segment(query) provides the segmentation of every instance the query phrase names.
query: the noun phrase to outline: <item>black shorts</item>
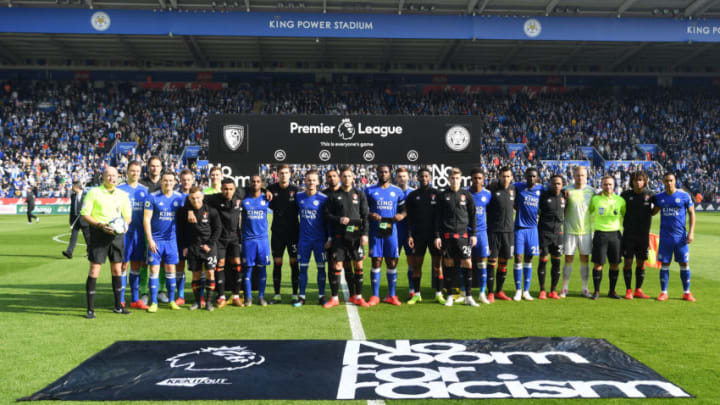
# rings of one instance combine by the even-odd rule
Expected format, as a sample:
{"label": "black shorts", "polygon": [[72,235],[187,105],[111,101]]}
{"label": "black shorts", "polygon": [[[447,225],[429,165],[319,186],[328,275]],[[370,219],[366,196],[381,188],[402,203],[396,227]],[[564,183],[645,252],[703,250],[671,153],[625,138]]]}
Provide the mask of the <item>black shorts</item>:
{"label": "black shorts", "polygon": [[595,231],[593,238],[592,251],[592,261],[594,264],[605,265],[606,257],[610,264],[616,264],[621,262],[621,236],[619,231],[604,232],[600,231]]}
{"label": "black shorts", "polygon": [[99,229],[94,227],[93,226],[90,230],[91,237],[87,248],[88,256],[88,260],[93,263],[104,264],[107,258],[112,263],[122,263],[124,260],[124,235],[110,235]]}
{"label": "black shorts", "polygon": [[216,246],[218,260],[222,260],[228,257],[231,258],[241,258],[241,245],[239,241],[229,241],[231,242],[223,241],[219,241],[217,247]]}
{"label": "black shorts", "polygon": [[435,247],[434,236],[428,235],[426,236],[421,235],[413,237],[414,243],[414,248],[412,248],[410,255],[416,257],[424,257],[427,250],[429,250],[431,256],[439,256],[443,253]]}
{"label": "black shorts", "polygon": [[349,260],[355,261],[359,261],[363,260],[365,256],[365,252],[360,239],[354,240],[350,240],[346,239],[342,236],[337,236],[332,239],[331,248],[332,253],[331,256],[334,262]]}
{"label": "black shorts", "polygon": [[282,258],[285,249],[287,249],[289,258],[297,258],[298,254],[298,235],[288,235],[277,232],[273,232],[271,239],[271,250],[273,258]]}
{"label": "black shorts", "polygon": [[500,258],[509,259],[513,257],[514,247],[514,232],[488,232],[488,241],[490,249],[490,258]]}
{"label": "black shorts", "polygon": [[196,246],[188,248],[188,254],[186,258],[189,271],[202,271],[203,269],[214,270],[217,264],[218,259],[217,255],[217,251],[214,247],[210,252],[206,253],[199,247]]}
{"label": "black shorts", "polygon": [[451,259],[470,259],[472,255],[472,247],[469,238],[462,235],[455,239],[451,234],[450,237],[442,237],[442,243],[443,257]]}
{"label": "black shorts", "polygon": [[635,235],[625,233],[622,238],[622,256],[627,260],[632,260],[633,257],[642,262],[646,261],[648,257],[649,239],[649,234]]}
{"label": "black shorts", "polygon": [[563,234],[560,232],[540,232],[539,237],[539,241],[541,252],[541,256],[547,256],[548,254],[554,257],[562,256],[563,240]]}

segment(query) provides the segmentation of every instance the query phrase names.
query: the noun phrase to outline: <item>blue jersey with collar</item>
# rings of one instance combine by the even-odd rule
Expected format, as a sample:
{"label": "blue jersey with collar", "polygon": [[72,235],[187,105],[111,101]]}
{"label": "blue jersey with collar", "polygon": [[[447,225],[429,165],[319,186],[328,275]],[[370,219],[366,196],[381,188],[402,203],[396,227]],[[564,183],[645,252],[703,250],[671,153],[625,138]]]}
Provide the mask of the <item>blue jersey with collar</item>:
{"label": "blue jersey with collar", "polygon": [[[393,217],[402,206],[404,209],[405,199],[405,193],[398,187],[391,184],[386,189],[378,185],[374,185],[365,189],[370,213],[376,213],[384,218]],[[370,220],[370,235],[377,235],[378,231],[379,221]],[[393,221],[393,234],[396,234],[396,225]]]}
{"label": "blue jersey with collar", "polygon": [[517,193],[516,202],[517,210],[515,220],[515,229],[526,228],[536,228],[538,224],[539,203],[541,194],[543,190],[543,186],[538,184],[528,187],[527,183],[523,182],[519,182],[514,184]]}
{"label": "blue jersey with collar", "polygon": [[116,188],[126,192],[128,195],[130,200],[132,211],[132,217],[131,222],[129,225],[129,231],[134,230],[141,230],[143,227],[143,221],[145,201],[148,197],[149,193],[147,187],[139,183],[135,188],[126,183],[123,183]]}
{"label": "blue jersey with collar", "polygon": [[[408,232],[408,221],[407,217],[397,223],[398,238],[402,238],[399,243],[403,244],[406,243],[407,236]],[[408,195],[416,189],[409,187],[403,191],[403,200],[407,200]]]}
{"label": "blue jersey with collar", "polygon": [[299,208],[300,226],[299,239],[306,241],[325,241],[328,235],[328,231],[323,214],[323,209],[328,198],[325,194],[318,192],[311,196],[305,192],[297,193],[296,199]]}
{"label": "blue jersey with collar", "polygon": [[476,222],[477,226],[476,230],[476,234],[482,231],[487,231],[486,211],[486,207],[489,203],[492,197],[492,193],[484,187],[481,191],[477,192],[472,192],[472,189],[468,189],[472,195],[475,203],[476,211]]}
{"label": "blue jersey with collar", "polygon": [[693,206],[692,199],[689,194],[681,190],[676,190],[671,196],[665,192],[660,193],[655,196],[655,202],[660,209],[661,216],[660,229],[660,239],[673,239],[686,237],[686,212],[688,208]]}
{"label": "blue jersey with collar", "polygon": [[175,191],[168,196],[164,195],[160,189],[148,195],[150,196],[145,200],[145,211],[152,211],[151,227],[153,240],[176,241],[176,213],[184,205],[184,200],[181,194]]}
{"label": "blue jersey with collar", "polygon": [[242,214],[242,234],[243,240],[268,238],[268,227],[267,216],[269,204],[262,192],[259,197],[247,197],[242,200],[242,205],[243,209]]}

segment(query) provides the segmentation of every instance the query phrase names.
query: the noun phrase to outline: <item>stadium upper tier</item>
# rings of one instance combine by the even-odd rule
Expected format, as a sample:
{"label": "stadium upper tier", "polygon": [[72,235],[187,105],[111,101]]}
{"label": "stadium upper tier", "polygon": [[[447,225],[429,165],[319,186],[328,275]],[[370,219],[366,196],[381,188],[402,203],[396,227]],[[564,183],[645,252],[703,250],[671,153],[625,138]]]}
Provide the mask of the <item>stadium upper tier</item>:
{"label": "stadium upper tier", "polygon": [[[482,118],[482,161],[490,168],[504,162],[511,162],[520,168],[524,165],[539,165],[540,160],[587,159],[578,147],[591,146],[602,160],[654,160],[666,170],[677,171],[683,184],[692,191],[711,199],[720,193],[720,97],[710,89],[671,89],[649,88],[614,91],[606,89],[583,89],[562,94],[467,94],[450,91],[429,91],[421,86],[405,87],[318,85],[276,82],[272,85],[238,84],[219,90],[198,90],[148,91],[133,83],[105,82],[102,88],[90,82],[5,82],[0,90],[0,176],[4,195],[13,192],[13,182],[25,172],[42,179],[44,195],[64,195],[66,189],[58,184],[71,177],[88,180],[107,158],[105,152],[117,141],[136,141],[135,157],[144,159],[156,153],[177,170],[183,163],[179,155],[186,145],[201,145],[200,159],[204,158],[207,146],[205,125],[208,114],[325,114],[474,115]],[[638,144],[656,144],[657,152],[649,154],[638,148]],[[524,150],[510,153],[510,143],[525,144]]]}

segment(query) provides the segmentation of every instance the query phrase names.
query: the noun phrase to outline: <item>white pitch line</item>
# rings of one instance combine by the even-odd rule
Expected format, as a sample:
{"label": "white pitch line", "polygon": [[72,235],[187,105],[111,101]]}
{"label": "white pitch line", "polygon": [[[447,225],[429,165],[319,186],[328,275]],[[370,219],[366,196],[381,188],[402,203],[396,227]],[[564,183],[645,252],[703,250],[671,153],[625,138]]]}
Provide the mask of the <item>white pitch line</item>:
{"label": "white pitch line", "polygon": [[357,308],[357,306],[349,303],[350,294],[348,286],[343,275],[341,275],[341,282],[343,293],[345,297],[346,305],[345,305],[347,312],[350,324],[352,335],[352,340],[367,340]]}
{"label": "white pitch line", "polygon": [[[64,241],[60,240],[60,238],[67,235],[71,235],[71,233],[63,233],[65,234],[60,234],[53,237],[53,241],[64,244],[68,244],[70,242],[68,241]],[[86,244],[78,242],[77,241],[77,245],[87,246],[86,245]]]}
{"label": "white pitch line", "polygon": [[[343,293],[345,297],[346,305],[345,304],[349,320],[353,340],[367,340],[358,311],[357,306],[348,302],[350,295],[349,290],[344,275],[341,275],[341,284]],[[367,405],[385,405],[385,400],[368,400]]]}

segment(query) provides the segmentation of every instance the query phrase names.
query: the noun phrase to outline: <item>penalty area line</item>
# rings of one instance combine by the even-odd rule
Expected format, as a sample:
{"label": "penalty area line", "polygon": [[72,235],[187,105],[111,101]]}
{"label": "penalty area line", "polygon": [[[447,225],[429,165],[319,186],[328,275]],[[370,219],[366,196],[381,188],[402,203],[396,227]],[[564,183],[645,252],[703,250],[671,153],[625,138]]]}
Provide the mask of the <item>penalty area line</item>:
{"label": "penalty area line", "polygon": [[[71,233],[64,233],[55,236],[51,239],[54,241],[63,244],[67,244],[70,242],[68,241],[64,241],[60,239],[60,238],[64,236],[71,235]],[[86,246],[86,244],[78,242],[77,241],[77,245]]]}

